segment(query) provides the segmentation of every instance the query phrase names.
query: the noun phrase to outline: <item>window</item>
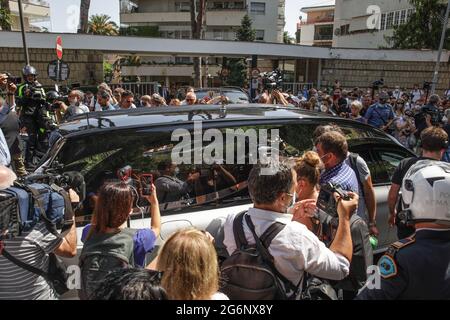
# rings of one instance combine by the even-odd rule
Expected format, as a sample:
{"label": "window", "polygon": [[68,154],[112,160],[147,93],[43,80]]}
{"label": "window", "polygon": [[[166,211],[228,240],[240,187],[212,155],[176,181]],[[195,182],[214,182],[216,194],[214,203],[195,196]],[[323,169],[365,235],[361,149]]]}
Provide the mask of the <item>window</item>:
{"label": "window", "polygon": [[386,28],[386,13],[384,13],[381,15],[381,19],[380,30],[385,30]]}
{"label": "window", "polygon": [[261,15],[265,15],[266,7],[265,9],[266,4],[263,2],[251,2],[251,7],[250,11],[252,14]]}
{"label": "window", "polygon": [[373,148],[374,157],[376,157],[376,165],[373,166],[374,170],[372,173],[372,167],[370,167],[374,184],[390,184],[394,172],[397,167],[402,160],[406,158],[413,156],[406,151],[401,149],[381,148]]}
{"label": "window", "polygon": [[258,41],[264,41],[264,32],[265,34],[264,30],[256,30],[255,35],[255,40]]}
{"label": "window", "polygon": [[412,9],[408,9],[407,14],[408,19],[410,19],[413,14],[415,13],[415,9],[414,8]]}
{"label": "window", "polygon": [[191,7],[190,2],[175,2],[175,11],[178,12],[190,12]]}
{"label": "window", "polygon": [[394,26],[398,26],[399,25],[400,17],[400,11],[395,11],[394,16]]}
{"label": "window", "polygon": [[391,29],[393,28],[394,12],[390,12],[387,14],[386,29],[386,30]]}
{"label": "window", "polygon": [[332,40],[333,36],[333,25],[316,25],[315,28],[314,40]]}
{"label": "window", "polygon": [[340,26],[341,34],[342,35],[348,35],[349,33],[350,24],[344,24],[346,25],[342,25]]}
{"label": "window", "polygon": [[213,31],[213,39],[216,40],[224,40],[224,30],[218,29],[214,30]]}
{"label": "window", "polygon": [[399,25],[402,25],[406,23],[406,18],[407,10],[402,10],[401,13],[400,18]]}
{"label": "window", "polygon": [[189,57],[175,57],[175,63],[178,64],[187,64],[191,63],[191,58]]}

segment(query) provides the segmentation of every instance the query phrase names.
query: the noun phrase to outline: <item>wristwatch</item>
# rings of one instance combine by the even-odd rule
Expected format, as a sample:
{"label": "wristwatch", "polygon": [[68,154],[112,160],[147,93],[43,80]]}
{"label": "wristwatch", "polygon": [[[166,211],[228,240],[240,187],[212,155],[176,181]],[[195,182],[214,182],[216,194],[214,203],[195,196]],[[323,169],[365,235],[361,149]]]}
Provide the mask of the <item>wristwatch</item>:
{"label": "wristwatch", "polygon": [[368,226],[371,227],[372,227],[376,226],[376,222],[369,222]]}

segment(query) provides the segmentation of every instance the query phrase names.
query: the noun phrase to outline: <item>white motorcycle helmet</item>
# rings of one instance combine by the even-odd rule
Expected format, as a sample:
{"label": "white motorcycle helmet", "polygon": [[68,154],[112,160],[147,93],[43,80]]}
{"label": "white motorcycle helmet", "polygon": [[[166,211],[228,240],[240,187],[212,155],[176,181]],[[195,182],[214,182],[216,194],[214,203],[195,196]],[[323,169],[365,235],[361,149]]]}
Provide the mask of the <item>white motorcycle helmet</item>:
{"label": "white motorcycle helmet", "polygon": [[401,189],[403,205],[403,219],[400,214],[402,221],[405,217],[408,222],[431,222],[450,225],[450,163],[432,160],[420,160],[409,169],[403,180]]}

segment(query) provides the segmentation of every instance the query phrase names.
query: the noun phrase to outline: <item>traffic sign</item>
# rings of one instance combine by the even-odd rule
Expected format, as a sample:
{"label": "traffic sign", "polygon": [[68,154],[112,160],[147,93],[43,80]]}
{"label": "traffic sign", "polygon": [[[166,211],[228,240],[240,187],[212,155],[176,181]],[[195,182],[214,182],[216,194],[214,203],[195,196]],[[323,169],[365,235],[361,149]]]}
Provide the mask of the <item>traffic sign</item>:
{"label": "traffic sign", "polygon": [[59,81],[65,81],[69,78],[70,72],[70,70],[69,65],[61,60],[54,60],[49,63],[47,68],[48,76],[51,79],[58,82]]}
{"label": "traffic sign", "polygon": [[63,53],[62,40],[61,36],[57,36],[56,41],[56,49],[57,57],[60,61],[62,59]]}

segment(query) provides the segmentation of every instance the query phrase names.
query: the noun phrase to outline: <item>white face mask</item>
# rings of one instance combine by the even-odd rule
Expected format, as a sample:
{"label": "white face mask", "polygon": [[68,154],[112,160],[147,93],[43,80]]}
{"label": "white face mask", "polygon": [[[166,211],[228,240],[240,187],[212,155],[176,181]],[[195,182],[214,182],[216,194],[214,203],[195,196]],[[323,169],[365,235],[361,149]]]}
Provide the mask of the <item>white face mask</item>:
{"label": "white face mask", "polygon": [[321,112],[327,112],[328,111],[328,107],[324,105],[321,105],[320,108]]}
{"label": "white face mask", "polygon": [[179,167],[176,167],[174,171],[174,175],[177,176],[178,175],[180,171]]}

